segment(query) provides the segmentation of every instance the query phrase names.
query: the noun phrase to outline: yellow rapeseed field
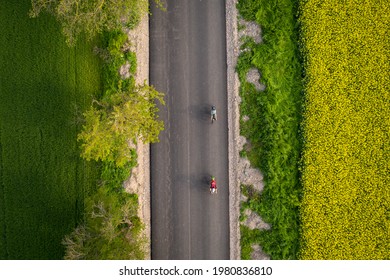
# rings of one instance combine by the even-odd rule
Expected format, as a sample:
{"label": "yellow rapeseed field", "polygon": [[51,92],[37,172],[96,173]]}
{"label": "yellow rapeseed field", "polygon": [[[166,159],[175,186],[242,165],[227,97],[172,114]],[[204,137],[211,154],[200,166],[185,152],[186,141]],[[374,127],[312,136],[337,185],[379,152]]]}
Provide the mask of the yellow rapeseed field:
{"label": "yellow rapeseed field", "polygon": [[302,162],[302,181],[304,189],[301,211],[302,224],[301,259],[390,259],[390,147],[389,48],[389,28],[390,4],[389,0],[307,0],[300,2],[301,41],[304,49],[306,78],[305,84],[304,147]]}

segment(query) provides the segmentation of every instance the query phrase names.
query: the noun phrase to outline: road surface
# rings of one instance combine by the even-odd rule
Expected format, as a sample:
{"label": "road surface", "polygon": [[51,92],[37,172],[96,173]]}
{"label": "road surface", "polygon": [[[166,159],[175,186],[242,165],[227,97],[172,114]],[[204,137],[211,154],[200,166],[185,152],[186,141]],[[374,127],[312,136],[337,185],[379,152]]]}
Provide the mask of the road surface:
{"label": "road surface", "polygon": [[[228,143],[226,77],[226,45],[225,0],[166,0],[166,12],[153,7],[150,19],[150,84],[154,85],[158,91],[165,93],[166,107],[161,107],[160,116],[165,122],[165,129],[160,135],[160,142],[151,146],[151,199],[152,259],[229,259]],[[218,195],[209,195],[209,180],[212,175],[217,178]],[[211,105],[217,105],[218,121],[212,124],[210,120]]]}

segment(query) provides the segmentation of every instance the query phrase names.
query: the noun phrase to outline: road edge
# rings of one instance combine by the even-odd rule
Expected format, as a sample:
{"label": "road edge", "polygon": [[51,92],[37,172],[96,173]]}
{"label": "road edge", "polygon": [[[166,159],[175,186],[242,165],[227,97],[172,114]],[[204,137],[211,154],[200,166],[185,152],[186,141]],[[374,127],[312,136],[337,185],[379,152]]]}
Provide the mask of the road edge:
{"label": "road edge", "polygon": [[227,86],[228,108],[228,129],[229,179],[229,207],[230,211],[229,215],[230,231],[230,260],[238,260],[241,258],[240,242],[240,229],[239,225],[240,207],[240,187],[235,168],[238,164],[239,153],[237,145],[240,136],[239,129],[239,79],[235,69],[239,52],[237,22],[237,10],[236,8],[237,0],[226,0],[225,4],[226,22],[226,42],[227,64]]}

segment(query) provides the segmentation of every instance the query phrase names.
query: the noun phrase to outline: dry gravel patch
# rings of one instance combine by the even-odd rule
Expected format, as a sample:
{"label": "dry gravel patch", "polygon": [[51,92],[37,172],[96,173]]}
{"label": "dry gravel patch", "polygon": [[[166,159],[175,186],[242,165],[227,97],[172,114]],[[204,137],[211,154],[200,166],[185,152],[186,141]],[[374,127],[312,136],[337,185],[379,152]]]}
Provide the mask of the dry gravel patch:
{"label": "dry gravel patch", "polygon": [[257,244],[254,245],[252,245],[252,249],[251,258],[253,260],[268,260],[271,258],[263,252],[261,246]]}
{"label": "dry gravel patch", "polygon": [[266,90],[265,89],[265,85],[261,84],[260,81],[260,73],[258,69],[254,68],[253,68],[249,70],[246,76],[247,81],[253,84],[257,90],[262,91]]}
{"label": "dry gravel patch", "polygon": [[240,26],[240,30],[238,32],[238,36],[241,40],[241,38],[247,36],[253,38],[253,40],[257,43],[262,43],[261,29],[259,25],[255,22],[250,22],[246,21],[240,17],[239,16],[238,22],[238,26]]}

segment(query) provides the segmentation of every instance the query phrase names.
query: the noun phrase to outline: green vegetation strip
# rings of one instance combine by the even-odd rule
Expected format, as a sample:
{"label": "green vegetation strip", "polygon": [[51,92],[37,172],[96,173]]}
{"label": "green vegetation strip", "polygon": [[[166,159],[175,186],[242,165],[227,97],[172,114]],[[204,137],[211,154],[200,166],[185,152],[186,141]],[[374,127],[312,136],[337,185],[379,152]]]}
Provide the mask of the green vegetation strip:
{"label": "green vegetation strip", "polygon": [[[237,68],[241,84],[240,93],[242,99],[240,116],[249,116],[249,121],[241,120],[241,134],[248,139],[250,144],[245,146],[240,155],[248,157],[253,166],[260,168],[264,175],[265,187],[260,197],[255,194],[241,206],[244,208],[249,208],[260,214],[264,221],[271,224],[271,230],[252,230],[241,226],[242,242],[242,259],[249,259],[251,251],[250,245],[255,243],[260,244],[265,252],[270,255],[272,259],[298,259],[299,245],[299,198],[301,190],[298,166],[301,147],[299,132],[302,93],[302,70],[299,56],[298,43],[298,30],[296,24],[296,1],[288,0],[240,0],[237,6],[240,14],[246,21],[254,21],[261,26],[262,30],[263,43],[257,44],[251,39],[246,39],[242,47],[244,51],[239,57]],[[247,82],[246,76],[251,67],[259,70],[261,74],[261,81],[267,88],[263,91],[257,91],[254,85]]]}
{"label": "green vegetation strip", "polygon": [[83,39],[72,49],[66,45],[59,26],[53,18],[43,15],[37,19],[31,19],[27,16],[32,3],[28,0],[20,1],[2,1],[0,5],[0,32],[2,36],[0,43],[0,163],[0,259],[61,259],[65,253],[61,242],[62,238],[74,228],[83,215],[84,209],[84,198],[94,192],[99,175],[95,164],[86,162],[80,158],[80,152],[76,140],[80,127],[80,114],[90,105],[92,95],[100,91],[100,60],[93,54],[92,49],[96,42],[86,43]]}
{"label": "green vegetation strip", "polygon": [[[66,247],[65,259],[97,259],[104,260],[115,259],[144,259],[146,241],[141,230],[145,227],[138,216],[138,195],[127,193],[123,187],[123,182],[129,177],[131,170],[137,163],[137,156],[135,150],[129,148],[128,142],[130,138],[125,134],[125,130],[135,130],[133,126],[143,122],[141,121],[120,121],[123,125],[124,131],[119,132],[103,128],[104,121],[115,107],[116,117],[120,113],[126,117],[132,117],[137,113],[124,111],[122,107],[117,105],[127,98],[119,93],[124,91],[141,98],[137,91],[134,78],[137,63],[135,53],[122,49],[127,40],[127,35],[121,31],[110,31],[103,34],[103,45],[98,51],[99,56],[103,59],[103,93],[96,97],[85,115],[85,121],[82,132],[78,134],[80,142],[88,142],[93,152],[83,145],[81,155],[89,160],[95,160],[102,163],[100,182],[98,192],[86,198],[86,210],[84,214],[84,221],[70,234],[64,237],[63,243]],[[130,64],[130,77],[124,78],[119,75],[119,68],[126,63]],[[92,122],[88,116],[97,110],[100,114]],[[142,102],[129,106],[138,110]],[[105,125],[109,127],[111,123],[118,123],[114,121]],[[115,99],[116,103],[106,101]],[[102,107],[100,111],[95,107]],[[83,135],[82,141],[79,135]],[[118,145],[122,149],[117,149]]]}

